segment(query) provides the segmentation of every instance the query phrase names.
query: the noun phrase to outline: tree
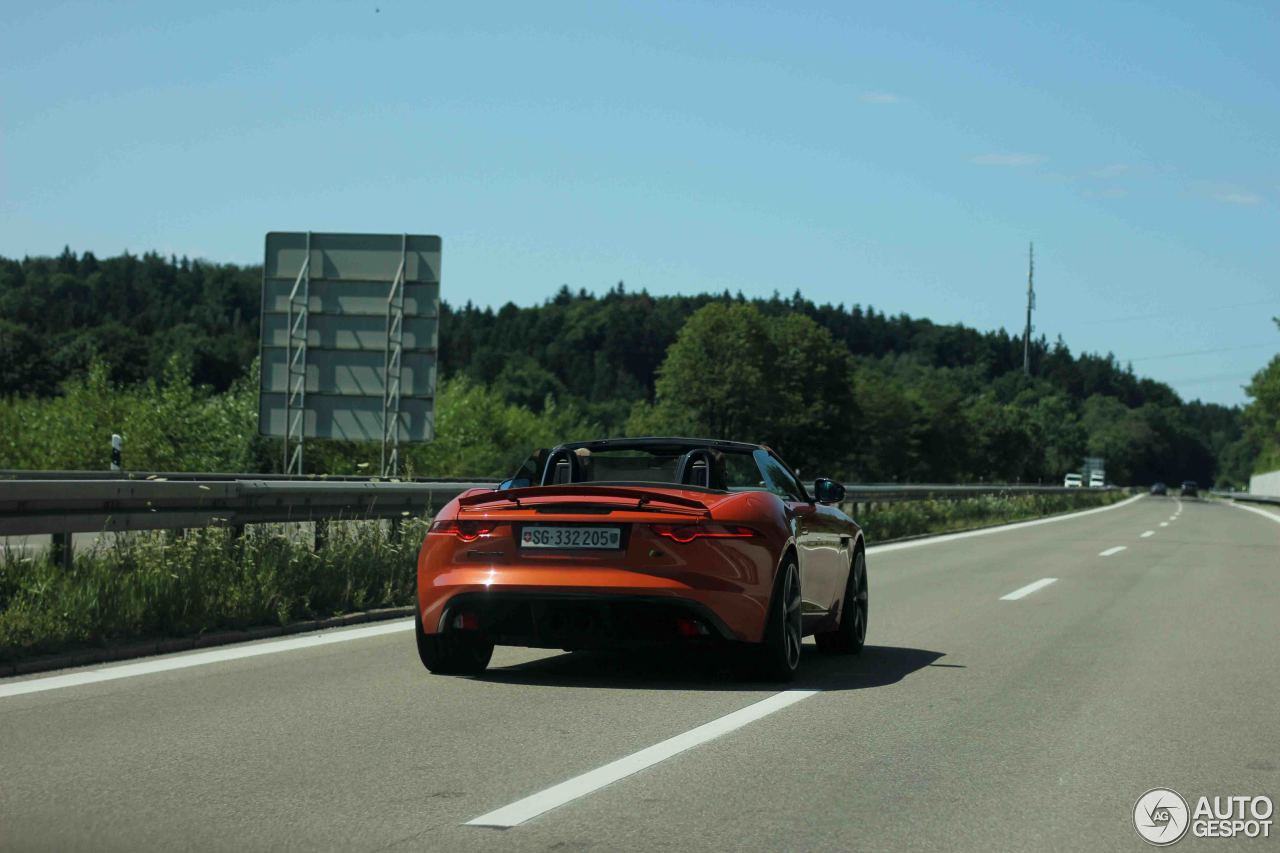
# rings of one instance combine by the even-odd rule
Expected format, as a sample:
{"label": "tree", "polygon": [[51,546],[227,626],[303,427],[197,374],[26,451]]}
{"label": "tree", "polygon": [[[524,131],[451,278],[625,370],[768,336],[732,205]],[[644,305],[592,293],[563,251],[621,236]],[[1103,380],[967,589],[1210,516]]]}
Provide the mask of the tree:
{"label": "tree", "polygon": [[794,467],[826,473],[841,459],[853,421],[852,360],[846,348],[808,317],[793,313],[770,319],[752,304],[712,302],[694,313],[684,325],[658,372],[655,406],[636,408],[627,432],[663,432],[766,443],[776,448]]}
{"label": "tree", "polygon": [[665,431],[725,439],[764,441],[775,406],[769,374],[773,350],[764,316],[750,305],[711,303],[689,317],[659,369],[655,387],[654,419],[647,422],[663,425]]}
{"label": "tree", "polygon": [[[1280,355],[1273,357],[1267,366],[1254,375],[1245,392],[1253,399],[1245,408],[1244,415],[1247,435],[1258,446],[1259,454],[1254,464],[1254,472],[1259,473],[1280,468]],[[1280,327],[1280,319],[1276,319],[1277,326]]]}

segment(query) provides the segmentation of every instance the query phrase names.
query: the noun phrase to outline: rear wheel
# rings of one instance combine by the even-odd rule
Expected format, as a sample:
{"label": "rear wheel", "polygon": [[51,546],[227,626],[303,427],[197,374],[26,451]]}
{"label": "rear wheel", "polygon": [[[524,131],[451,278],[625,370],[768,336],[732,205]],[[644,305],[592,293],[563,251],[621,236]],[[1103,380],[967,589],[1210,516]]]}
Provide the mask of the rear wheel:
{"label": "rear wheel", "polygon": [[446,632],[435,634],[426,634],[422,627],[420,614],[415,614],[415,632],[419,657],[423,665],[431,672],[437,674],[466,675],[480,674],[488,667],[495,645],[477,632]]}
{"label": "rear wheel", "polygon": [[860,549],[855,555],[849,574],[841,607],[840,622],[835,630],[816,634],[815,637],[819,650],[825,654],[859,654],[864,646],[868,617],[869,604],[866,573],[865,555]]}
{"label": "rear wheel", "polygon": [[769,680],[790,681],[794,679],[800,663],[802,636],[800,579],[795,558],[790,556],[779,572],[771,602],[763,642],[757,651],[757,668],[759,675]]}

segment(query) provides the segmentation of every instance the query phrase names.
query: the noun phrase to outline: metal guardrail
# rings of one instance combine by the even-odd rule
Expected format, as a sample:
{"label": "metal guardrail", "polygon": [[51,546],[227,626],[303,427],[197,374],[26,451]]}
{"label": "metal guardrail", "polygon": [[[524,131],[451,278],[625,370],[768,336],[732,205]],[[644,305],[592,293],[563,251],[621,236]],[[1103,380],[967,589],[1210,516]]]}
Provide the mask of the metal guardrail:
{"label": "metal guardrail", "polygon": [[500,481],[496,478],[417,478],[407,477],[385,478],[370,474],[356,475],[313,475],[177,472],[91,471],[76,470],[60,471],[42,471],[7,469],[0,469],[0,482],[13,480],[28,481],[55,480],[112,481],[226,481],[249,480],[303,482],[375,482],[395,482],[439,484],[462,483],[495,484]]}
{"label": "metal guardrail", "polygon": [[[72,557],[72,534],[183,529],[217,526],[240,528],[255,523],[395,519],[429,514],[468,489],[494,487],[496,480],[460,480],[406,481],[384,478],[214,474],[202,473],[58,472],[0,471],[0,537],[51,534],[54,558],[69,568]],[[917,500],[952,500],[992,495],[1052,494],[1079,491],[1055,486],[1004,485],[848,484],[842,507],[857,515],[870,505]]]}
{"label": "metal guardrail", "polygon": [[76,479],[0,481],[0,536],[192,528],[216,525],[239,526],[254,523],[385,519],[427,513],[470,488],[493,486],[489,481],[432,482],[267,480],[252,478],[213,480],[172,480],[158,477],[154,479]]}
{"label": "metal guardrail", "polygon": [[1209,493],[1214,496],[1238,501],[1254,503],[1261,503],[1275,505],[1280,505],[1280,497],[1264,495],[1258,495],[1249,493],[1218,490],[1213,490]]}
{"label": "metal guardrail", "polygon": [[[215,525],[240,526],[253,523],[383,519],[428,514],[467,489],[492,487],[496,480],[402,480],[356,477],[313,477],[192,473],[58,472],[0,471],[0,536],[191,528]],[[851,506],[919,500],[949,500],[981,496],[1071,492],[1076,490],[1053,486],[1004,485],[848,484],[842,505]]]}

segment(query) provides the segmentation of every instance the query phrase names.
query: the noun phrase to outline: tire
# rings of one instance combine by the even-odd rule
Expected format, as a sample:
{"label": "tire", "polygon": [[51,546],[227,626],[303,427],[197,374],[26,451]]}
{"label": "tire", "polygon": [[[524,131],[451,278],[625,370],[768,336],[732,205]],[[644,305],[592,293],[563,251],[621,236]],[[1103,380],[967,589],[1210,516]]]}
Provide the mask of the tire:
{"label": "tire", "polygon": [[426,634],[422,627],[420,614],[415,614],[415,633],[419,657],[424,667],[435,674],[450,675],[473,675],[481,673],[488,667],[495,645],[481,634],[448,632],[436,634]]}
{"label": "tire", "polygon": [[770,604],[764,638],[756,652],[755,670],[760,677],[772,681],[789,682],[794,680],[798,671],[801,654],[802,636],[800,579],[795,557],[789,556],[778,574]]}
{"label": "tire", "polygon": [[835,630],[816,634],[815,638],[820,652],[830,655],[840,655],[859,654],[864,648],[869,609],[869,599],[864,551],[858,549],[851,566],[841,607],[839,624]]}

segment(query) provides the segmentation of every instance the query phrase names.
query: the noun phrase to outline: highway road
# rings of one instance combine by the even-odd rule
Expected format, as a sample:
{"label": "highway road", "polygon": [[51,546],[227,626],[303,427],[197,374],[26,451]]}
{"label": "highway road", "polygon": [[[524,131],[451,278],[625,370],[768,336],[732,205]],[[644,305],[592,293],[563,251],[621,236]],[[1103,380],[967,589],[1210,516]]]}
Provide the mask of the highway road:
{"label": "highway road", "polygon": [[[1143,497],[1115,507],[986,533],[873,548],[869,557],[872,608],[867,650],[859,658],[825,659],[807,646],[802,680],[786,689],[741,681],[713,659],[659,659],[498,649],[490,673],[475,679],[430,676],[418,664],[408,621],[0,682],[0,848],[7,850],[723,850],[1141,850],[1131,814],[1139,794],[1161,785],[1194,796],[1280,794],[1280,512],[1208,502]],[[1268,840],[1184,838],[1179,849],[1278,849],[1274,835]]]}

